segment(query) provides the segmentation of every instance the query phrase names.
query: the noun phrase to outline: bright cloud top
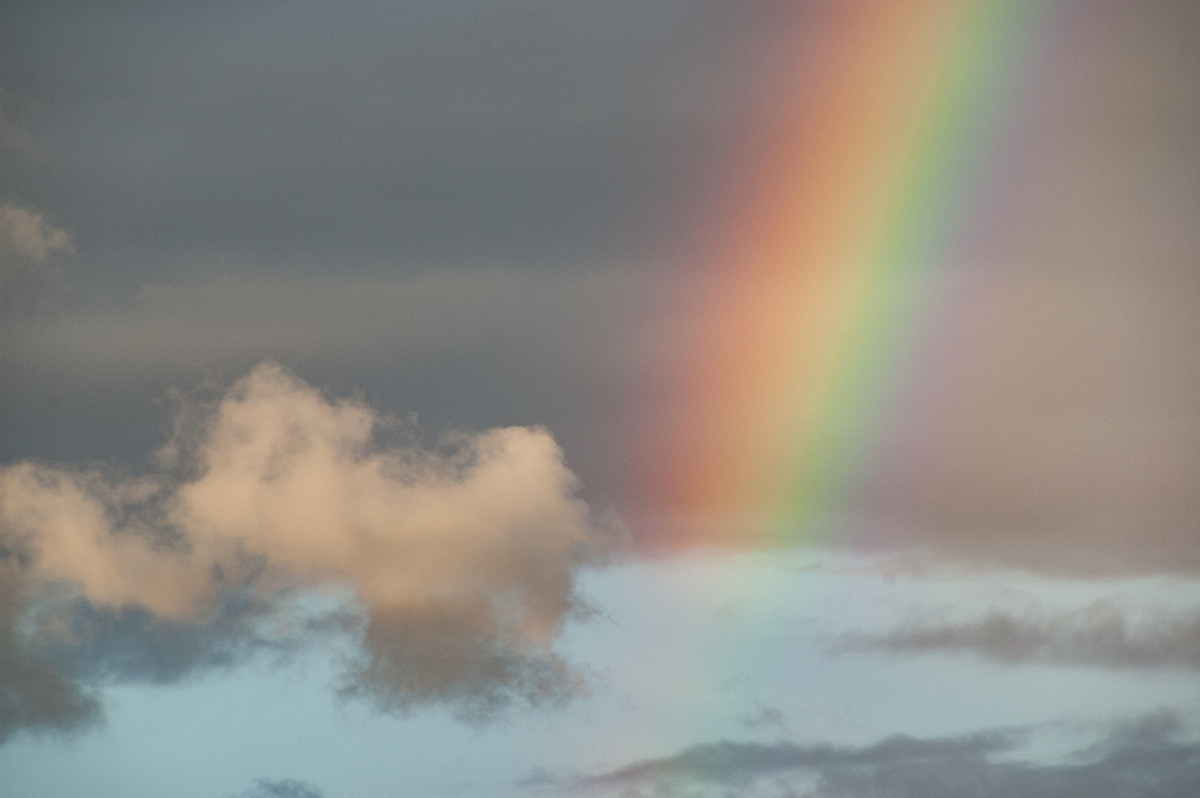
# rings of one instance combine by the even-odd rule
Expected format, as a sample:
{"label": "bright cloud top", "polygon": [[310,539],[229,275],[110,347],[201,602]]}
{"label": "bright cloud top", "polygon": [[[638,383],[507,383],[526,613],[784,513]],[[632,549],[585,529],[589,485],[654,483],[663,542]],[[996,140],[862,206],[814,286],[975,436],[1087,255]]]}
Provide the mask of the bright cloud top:
{"label": "bright cloud top", "polygon": [[[163,470],[140,477],[117,477],[98,469],[82,471],[24,462],[0,470],[0,560],[21,590],[7,602],[20,601],[41,627],[25,637],[19,624],[9,625],[14,646],[70,627],[70,615],[85,600],[88,613],[147,616],[147,628],[205,627],[227,616],[230,597],[240,596],[261,608],[281,605],[283,597],[316,588],[352,591],[365,613],[365,655],[348,676],[347,692],[366,695],[389,709],[445,700],[470,713],[488,711],[516,697],[533,703],[565,699],[579,688],[580,680],[553,649],[558,632],[579,601],[573,588],[576,569],[595,550],[598,534],[557,445],[545,429],[512,427],[447,437],[433,449],[418,445],[414,431],[384,418],[359,400],[332,400],[277,365],[266,362],[235,383],[215,405],[181,413],[174,440],[161,452]],[[384,431],[408,438],[388,446],[376,442]],[[3,685],[9,694],[22,694],[19,685]]]}

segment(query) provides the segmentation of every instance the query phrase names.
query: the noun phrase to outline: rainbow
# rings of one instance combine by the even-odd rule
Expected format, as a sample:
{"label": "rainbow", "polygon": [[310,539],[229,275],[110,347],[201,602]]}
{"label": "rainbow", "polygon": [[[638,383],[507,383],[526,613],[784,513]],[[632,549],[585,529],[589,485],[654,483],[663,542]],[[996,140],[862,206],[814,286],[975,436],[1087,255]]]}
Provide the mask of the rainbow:
{"label": "rainbow", "polygon": [[[717,537],[760,536],[786,540],[809,536],[857,490],[886,430],[921,328],[928,327],[937,280],[953,265],[951,256],[981,203],[993,149],[1042,11],[1032,0],[879,0],[804,6],[805,37],[782,60],[777,105],[751,138],[752,164],[725,193],[735,199],[717,215],[716,232],[689,247],[699,253],[699,280],[687,300],[689,355],[659,396],[665,408],[655,446],[660,456],[643,473],[647,505],[721,529]],[[683,537],[704,539],[708,533],[691,531]]]}

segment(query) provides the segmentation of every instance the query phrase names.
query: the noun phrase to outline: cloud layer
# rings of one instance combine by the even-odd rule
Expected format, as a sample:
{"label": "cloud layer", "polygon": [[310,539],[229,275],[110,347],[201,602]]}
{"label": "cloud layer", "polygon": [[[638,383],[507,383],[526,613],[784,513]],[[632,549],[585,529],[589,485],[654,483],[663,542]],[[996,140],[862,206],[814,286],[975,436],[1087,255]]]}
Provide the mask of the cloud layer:
{"label": "cloud layer", "polygon": [[1176,715],[1161,713],[1113,727],[1101,741],[1057,762],[1013,758],[1011,754],[1029,740],[1033,729],[1008,730],[948,738],[891,737],[865,747],[814,745],[720,742],[694,746],[672,756],[643,761],[576,783],[579,794],[607,794],[617,789],[623,798],[737,795],[777,798],[848,798],[866,796],[874,798],[1000,798],[1004,796],[1079,798],[1102,795],[1121,795],[1133,798],[1186,798],[1200,789],[1200,742],[1188,737]]}
{"label": "cloud layer", "polygon": [[[37,709],[37,679],[63,678],[61,672],[170,680],[194,667],[231,662],[258,642],[280,639],[289,599],[315,591],[352,595],[362,613],[364,653],[347,675],[345,692],[367,696],[390,709],[443,700],[470,714],[485,713],[515,698],[533,702],[564,700],[580,687],[579,679],[554,651],[554,642],[566,618],[580,606],[572,578],[599,538],[584,504],[575,497],[576,482],[549,433],[538,428],[507,428],[447,437],[431,448],[419,445],[416,429],[382,417],[359,400],[332,400],[278,366],[267,362],[237,382],[214,404],[181,411],[173,440],[160,454],[162,468],[141,476],[22,462],[0,469],[0,554],[8,576],[1,606],[6,631],[5,695],[24,696],[31,717],[18,725],[52,724],[60,709]],[[59,670],[35,667],[22,651],[51,651]]]}
{"label": "cloud layer", "polygon": [[857,651],[876,650],[899,654],[938,653],[972,653],[983,658],[1009,663],[1026,662],[1103,667],[1144,667],[1200,669],[1200,617],[1162,614],[1140,622],[1133,622],[1113,604],[1100,600],[1081,612],[1055,614],[1017,613],[1000,610],[990,611],[980,619],[964,622],[916,624],[878,635],[858,634],[843,637],[839,643],[840,650]]}

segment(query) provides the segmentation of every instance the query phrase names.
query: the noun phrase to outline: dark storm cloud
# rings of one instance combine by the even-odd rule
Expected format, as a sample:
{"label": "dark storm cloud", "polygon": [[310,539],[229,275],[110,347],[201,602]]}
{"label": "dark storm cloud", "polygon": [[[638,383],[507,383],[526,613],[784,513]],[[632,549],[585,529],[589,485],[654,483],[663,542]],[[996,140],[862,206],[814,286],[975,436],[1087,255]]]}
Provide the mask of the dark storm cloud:
{"label": "dark storm cloud", "polygon": [[676,755],[638,763],[574,784],[575,794],[606,793],[617,789],[625,798],[727,795],[734,794],[778,798],[803,795],[812,798],[959,798],[1088,798],[1118,794],[1132,798],[1187,798],[1200,789],[1200,743],[1188,736],[1177,718],[1166,712],[1114,727],[1100,743],[1081,749],[1060,761],[1044,762],[1014,759],[1011,751],[1029,737],[1030,731],[993,732],[957,738],[921,739],[897,736],[863,748],[815,745],[739,743],[723,742],[692,747]]}
{"label": "dark storm cloud", "polygon": [[1110,602],[1097,602],[1085,610],[1064,614],[990,612],[980,619],[967,622],[917,624],[878,635],[858,634],[842,637],[836,649],[843,651],[881,651],[898,654],[943,653],[971,653],[980,657],[1006,663],[1039,663],[1091,667],[1200,669],[1200,615],[1160,614],[1134,622]]}
{"label": "dark storm cloud", "polygon": [[173,388],[208,380],[227,381],[266,358],[285,363],[307,377],[364,393],[385,408],[415,412],[427,430],[539,424],[551,428],[592,497],[602,496],[618,472],[610,467],[630,403],[627,374],[651,361],[646,336],[652,318],[647,297],[658,285],[653,275],[632,267],[584,272],[542,273],[535,269],[449,270],[432,273],[358,278],[226,277],[145,286],[134,299],[56,316],[0,320],[0,370],[12,378],[0,382],[0,433],[7,456],[73,461],[80,457],[140,464],[160,442]]}
{"label": "dark storm cloud", "polygon": [[0,69],[11,93],[36,105],[28,124],[46,152],[47,172],[19,166],[10,177],[13,187],[73,221],[91,264],[103,264],[107,279],[185,271],[196,259],[249,256],[260,266],[356,269],[386,261],[576,264],[629,253],[656,232],[662,208],[732,122],[754,104],[756,46],[787,11],[764,3],[735,10],[718,3],[355,3],[348,6],[311,2],[178,7],[167,4],[31,4],[9,10],[0,43]]}

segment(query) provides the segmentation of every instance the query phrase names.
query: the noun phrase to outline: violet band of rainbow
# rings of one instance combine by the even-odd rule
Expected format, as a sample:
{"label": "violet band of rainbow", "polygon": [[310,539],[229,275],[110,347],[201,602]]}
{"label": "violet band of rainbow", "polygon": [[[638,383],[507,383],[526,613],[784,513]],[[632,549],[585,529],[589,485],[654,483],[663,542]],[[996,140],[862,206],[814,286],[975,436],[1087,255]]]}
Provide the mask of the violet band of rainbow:
{"label": "violet band of rainbow", "polygon": [[841,2],[814,19],[821,32],[791,59],[793,74],[771,77],[784,93],[758,141],[746,185],[731,194],[743,198],[718,221],[722,231],[705,253],[695,305],[688,312],[696,324],[682,376],[670,389],[679,414],[646,481],[651,503],[726,530],[720,534],[783,540],[820,536],[831,516],[852,499],[886,426],[897,421],[887,411],[925,317],[937,303],[928,300],[941,273],[956,266],[948,256],[969,228],[992,148],[1046,8],[1031,0],[919,0],[915,2]]}

